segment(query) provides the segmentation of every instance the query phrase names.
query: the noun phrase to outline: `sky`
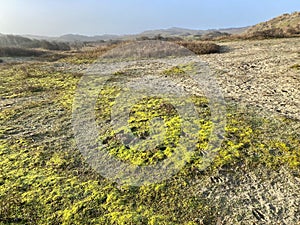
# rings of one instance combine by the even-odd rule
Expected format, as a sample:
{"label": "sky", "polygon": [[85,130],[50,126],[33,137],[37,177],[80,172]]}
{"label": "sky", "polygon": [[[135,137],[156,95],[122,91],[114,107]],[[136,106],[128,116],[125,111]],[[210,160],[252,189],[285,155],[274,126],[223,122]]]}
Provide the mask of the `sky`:
{"label": "sky", "polygon": [[134,34],[147,30],[177,27],[195,29],[210,29],[221,28],[242,27],[251,25],[271,19],[284,13],[291,13],[295,11],[300,11],[300,0],[208,0],[98,0],[0,0],[0,33],[7,34],[27,34],[49,36],[58,36],[71,33],[75,34],[90,35],[113,34]]}

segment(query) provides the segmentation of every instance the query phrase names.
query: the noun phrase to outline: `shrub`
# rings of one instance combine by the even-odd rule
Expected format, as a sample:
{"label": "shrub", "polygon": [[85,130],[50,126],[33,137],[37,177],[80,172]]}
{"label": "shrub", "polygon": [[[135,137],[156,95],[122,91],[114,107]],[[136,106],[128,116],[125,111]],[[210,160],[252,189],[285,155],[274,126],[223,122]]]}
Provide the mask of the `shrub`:
{"label": "shrub", "polygon": [[239,38],[244,39],[263,39],[278,38],[282,38],[297,37],[300,33],[300,29],[291,27],[289,27],[285,29],[279,28],[274,28],[263,30],[257,30],[253,32],[246,33],[239,36]]}
{"label": "shrub", "polygon": [[22,48],[10,47],[3,47],[1,48],[0,49],[0,57],[38,57],[43,55],[45,53],[42,51],[35,50]]}
{"label": "shrub", "polygon": [[200,35],[196,35],[193,37],[197,40],[207,41],[212,40],[216,40],[222,38],[232,36],[228,33],[217,31],[213,31],[206,34]]}
{"label": "shrub", "polygon": [[40,42],[39,47],[44,49],[58,51],[67,51],[71,50],[70,46],[67,44],[63,42],[50,42],[43,40],[41,41]]}
{"label": "shrub", "polygon": [[295,35],[299,35],[300,33],[300,23],[299,26],[297,28],[293,28],[291,27],[287,28],[286,32],[290,35],[292,36]]}
{"label": "shrub", "polygon": [[157,35],[153,37],[145,36],[137,37],[136,40],[139,41],[153,40],[168,41],[180,41],[184,40],[180,37],[175,36],[173,37],[164,37],[160,35]]}
{"label": "shrub", "polygon": [[265,30],[259,31],[257,31],[251,34],[250,33],[250,37],[257,38],[282,38],[286,36],[286,35],[282,29],[278,28],[274,28],[272,29]]}
{"label": "shrub", "polygon": [[219,53],[221,52],[221,46],[218,45],[210,42],[192,41],[180,41],[176,43],[188,49],[198,55],[202,54],[206,54]]}

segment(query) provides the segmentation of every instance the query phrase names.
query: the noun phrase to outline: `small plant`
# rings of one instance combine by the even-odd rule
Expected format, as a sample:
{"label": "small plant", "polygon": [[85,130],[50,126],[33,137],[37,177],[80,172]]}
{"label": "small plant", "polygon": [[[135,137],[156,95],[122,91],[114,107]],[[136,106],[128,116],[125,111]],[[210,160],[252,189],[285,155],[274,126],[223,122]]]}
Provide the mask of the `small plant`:
{"label": "small plant", "polygon": [[164,71],[163,74],[166,75],[178,75],[185,74],[186,72],[186,71],[178,66],[174,66],[176,67],[173,67],[169,69]]}
{"label": "small plant", "polygon": [[291,69],[300,70],[300,64],[295,64],[290,67]]}

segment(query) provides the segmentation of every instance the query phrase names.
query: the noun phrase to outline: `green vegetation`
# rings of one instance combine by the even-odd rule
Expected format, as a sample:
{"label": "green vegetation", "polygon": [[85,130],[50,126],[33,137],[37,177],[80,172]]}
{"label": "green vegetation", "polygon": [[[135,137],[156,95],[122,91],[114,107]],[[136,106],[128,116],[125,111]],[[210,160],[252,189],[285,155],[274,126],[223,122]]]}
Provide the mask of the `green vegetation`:
{"label": "green vegetation", "polygon": [[163,72],[164,75],[176,75],[174,76],[178,75],[181,76],[185,75],[189,72],[192,72],[193,70],[193,65],[191,64],[187,64],[189,65],[179,65],[171,68],[164,71]]}
{"label": "green vegetation", "polygon": [[[132,224],[167,225],[182,224],[186,225],[207,224],[216,224],[222,209],[215,210],[217,206],[210,200],[215,197],[194,193],[193,182],[205,180],[223,171],[228,172],[241,170],[247,173],[260,167],[266,170],[277,170],[284,168],[292,173],[299,174],[300,160],[300,149],[299,128],[296,121],[278,117],[275,121],[257,115],[250,110],[240,109],[234,105],[228,104],[226,132],[222,146],[218,150],[218,155],[206,171],[200,171],[213,125],[210,119],[210,112],[207,99],[194,96],[189,100],[194,103],[199,114],[199,120],[195,121],[201,128],[196,136],[198,141],[195,154],[182,170],[172,178],[157,184],[139,187],[119,186],[96,173],[86,164],[75,144],[71,123],[73,96],[81,75],[73,73],[55,70],[46,63],[34,64],[1,65],[0,76],[1,109],[0,116],[0,224],[110,224],[123,225]],[[155,149],[142,151],[125,148],[116,137],[121,130],[114,131],[110,128],[100,134],[99,139],[107,145],[109,152],[122,160],[141,165],[153,164],[170,156],[174,147],[178,145],[178,140],[181,134],[181,119],[176,110],[167,102],[158,98],[145,98],[132,107],[128,123],[131,130],[138,138],[145,138],[151,133],[149,120],[159,117],[164,118],[166,134],[162,144]],[[114,85],[109,83],[102,89],[95,108],[98,124],[108,124],[115,98],[121,90]],[[67,62],[81,63],[90,56],[84,54],[63,59]],[[180,76],[185,72],[188,67],[176,67],[164,72],[168,75],[175,73]],[[119,77],[124,74],[114,74]]]}
{"label": "green vegetation", "polygon": [[299,64],[295,64],[290,67],[291,69],[300,70],[300,65]]}

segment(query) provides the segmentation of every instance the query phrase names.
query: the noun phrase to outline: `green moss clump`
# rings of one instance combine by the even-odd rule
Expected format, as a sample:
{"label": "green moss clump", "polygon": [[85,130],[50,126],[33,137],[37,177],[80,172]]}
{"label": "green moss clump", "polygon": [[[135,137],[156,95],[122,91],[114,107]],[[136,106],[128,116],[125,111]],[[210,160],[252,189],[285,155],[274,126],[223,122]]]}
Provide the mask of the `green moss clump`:
{"label": "green moss clump", "polygon": [[194,69],[193,64],[185,64],[187,65],[183,65],[175,66],[166,70],[161,73],[164,75],[169,75],[167,76],[174,75],[172,76],[177,75],[186,75]]}
{"label": "green moss clump", "polygon": [[295,64],[290,67],[291,69],[300,70],[300,65],[299,64]]}
{"label": "green moss clump", "polygon": [[169,69],[164,71],[163,74],[168,75],[179,75],[187,73],[185,72],[186,71],[181,68],[177,66],[176,66],[174,67],[173,67]]}

